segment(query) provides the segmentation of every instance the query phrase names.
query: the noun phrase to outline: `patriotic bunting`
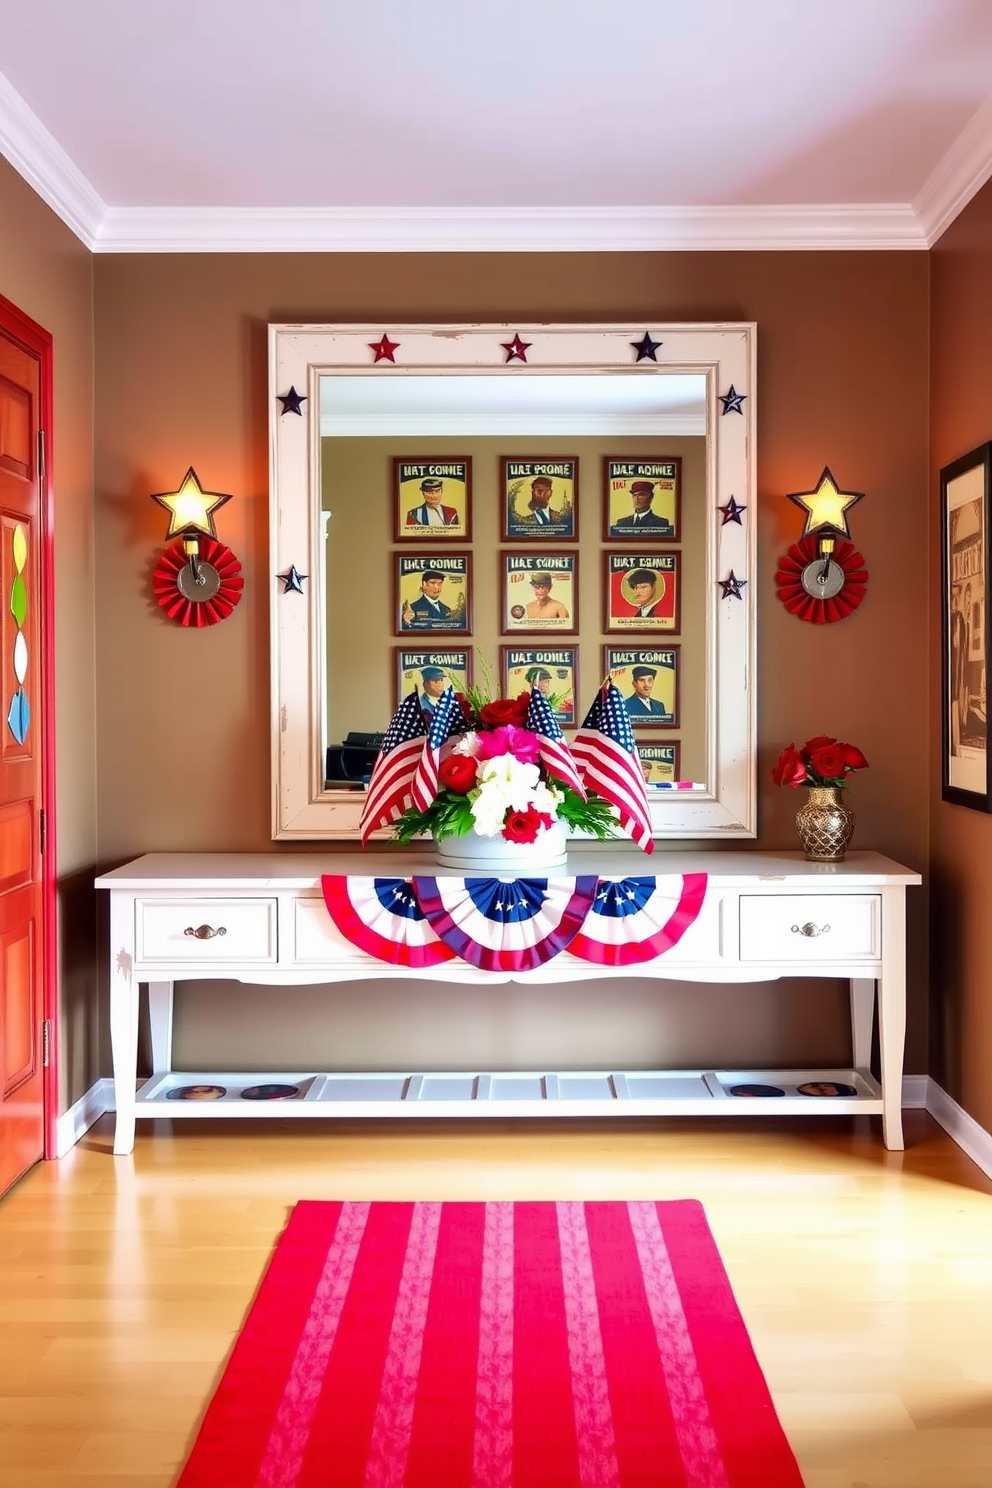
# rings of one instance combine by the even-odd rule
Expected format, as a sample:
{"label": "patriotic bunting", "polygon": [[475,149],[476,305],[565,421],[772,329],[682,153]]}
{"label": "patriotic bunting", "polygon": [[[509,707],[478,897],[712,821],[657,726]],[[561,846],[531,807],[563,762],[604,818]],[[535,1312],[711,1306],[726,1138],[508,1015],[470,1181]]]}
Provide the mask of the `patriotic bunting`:
{"label": "patriotic bunting", "polygon": [[398,819],[411,804],[411,789],[416,771],[423,752],[422,740],[428,731],[421,710],[416,687],[401,703],[389,725],[371,775],[365,804],[360,823],[360,833],[363,846],[375,829]]}
{"label": "patriotic bunting", "polygon": [[594,903],[568,949],[570,954],[588,962],[617,967],[642,963],[663,954],[678,942],[700,913],[707,885],[707,874],[688,874],[599,880]]}
{"label": "patriotic bunting", "polygon": [[349,943],[378,960],[402,967],[421,968],[434,966],[453,959],[456,953],[439,939],[418,905],[410,880],[399,878],[374,878],[350,875],[322,875],[321,884],[325,905],[334,924]]}
{"label": "patriotic bunting", "polygon": [[419,903],[431,925],[448,947],[470,964],[486,971],[526,972],[540,966],[568,948],[591,907],[598,880],[594,875],[574,878],[529,878],[506,881],[492,878],[444,878],[414,877],[413,884]]}
{"label": "patriotic bunting", "polygon": [[587,789],[593,790],[617,809],[621,828],[648,854],[653,852],[653,840],[646,788],[629,718],[621,694],[613,683],[607,682],[599,692],[572,744],[572,751]]}

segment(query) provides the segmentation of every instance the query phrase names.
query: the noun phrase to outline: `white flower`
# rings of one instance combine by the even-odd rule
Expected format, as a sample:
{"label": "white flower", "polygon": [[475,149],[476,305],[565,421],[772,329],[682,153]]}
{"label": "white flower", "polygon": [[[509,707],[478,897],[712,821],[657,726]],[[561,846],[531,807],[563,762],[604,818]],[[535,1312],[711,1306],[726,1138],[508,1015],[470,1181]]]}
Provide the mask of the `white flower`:
{"label": "white flower", "polygon": [[552,786],[539,782],[534,789],[532,797],[532,803],[538,812],[550,815],[553,819],[557,819],[557,811],[558,805],[563,799],[562,793]]}
{"label": "white flower", "polygon": [[522,763],[512,755],[506,754],[487,760],[481,767],[479,782],[483,792],[490,790],[498,792],[503,796],[506,806],[524,811],[532,801],[534,791],[540,781],[540,769],[536,764]]}

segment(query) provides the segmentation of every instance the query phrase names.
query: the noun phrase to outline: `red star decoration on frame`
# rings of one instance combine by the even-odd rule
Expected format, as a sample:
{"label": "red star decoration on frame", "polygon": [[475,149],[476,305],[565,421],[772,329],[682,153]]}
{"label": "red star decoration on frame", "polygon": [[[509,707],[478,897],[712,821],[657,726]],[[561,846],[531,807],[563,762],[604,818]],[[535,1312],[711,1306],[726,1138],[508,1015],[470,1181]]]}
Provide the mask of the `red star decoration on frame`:
{"label": "red star decoration on frame", "polygon": [[368,343],[369,347],[374,353],[374,360],[376,364],[383,360],[387,360],[395,365],[394,353],[401,343],[391,341],[385,332],[378,343]]}
{"label": "red star decoration on frame", "polygon": [[506,363],[518,360],[526,364],[527,360],[526,353],[533,343],[523,342],[519,333],[515,333],[513,340],[507,343],[501,343],[502,348],[507,352]]}

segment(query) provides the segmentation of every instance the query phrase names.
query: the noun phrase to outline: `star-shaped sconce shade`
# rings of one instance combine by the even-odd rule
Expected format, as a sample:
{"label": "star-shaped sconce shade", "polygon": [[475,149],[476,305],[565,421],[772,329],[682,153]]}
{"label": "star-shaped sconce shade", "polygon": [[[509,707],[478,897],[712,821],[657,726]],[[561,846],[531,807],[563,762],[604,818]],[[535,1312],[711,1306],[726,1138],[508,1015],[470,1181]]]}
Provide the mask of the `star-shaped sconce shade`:
{"label": "star-shaped sconce shade", "polygon": [[851,538],[847,515],[848,510],[863,498],[864,492],[844,492],[839,489],[828,466],[824,468],[823,472],[813,492],[788,493],[788,499],[805,511],[806,522],[802,535],[830,538]]}
{"label": "star-shaped sconce shade", "polygon": [[533,343],[527,343],[522,340],[519,333],[515,333],[514,338],[509,343],[500,343],[507,354],[506,363],[516,360],[526,363],[527,359],[526,354]]}
{"label": "star-shaped sconce shade", "polygon": [[152,499],[157,502],[169,513],[170,521],[166,536],[167,540],[180,536],[192,536],[198,532],[215,539],[217,535],[213,515],[221,506],[231,499],[230,495],[204,491],[193,467],[190,467],[177,491],[166,493],[152,493]]}

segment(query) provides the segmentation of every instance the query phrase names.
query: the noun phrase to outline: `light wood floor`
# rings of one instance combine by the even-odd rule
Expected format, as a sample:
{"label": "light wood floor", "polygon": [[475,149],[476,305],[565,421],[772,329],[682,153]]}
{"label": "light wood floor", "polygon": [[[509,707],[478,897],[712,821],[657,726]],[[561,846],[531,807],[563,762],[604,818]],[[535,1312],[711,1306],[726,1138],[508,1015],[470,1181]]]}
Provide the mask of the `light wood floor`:
{"label": "light wood floor", "polygon": [[111,1120],[105,1117],[65,1160],[38,1166],[0,1202],[0,1485],[4,1488],[95,1488],[170,1488],[278,1234],[297,1198],[696,1197],[703,1201],[755,1347],[809,1488],[989,1488],[992,1483],[992,1185],[923,1112],[908,1113],[908,1151],[885,1153],[875,1121],[828,1118],[803,1122],[677,1121],[656,1124],[352,1123],[141,1123],[133,1158],[111,1158]]}

